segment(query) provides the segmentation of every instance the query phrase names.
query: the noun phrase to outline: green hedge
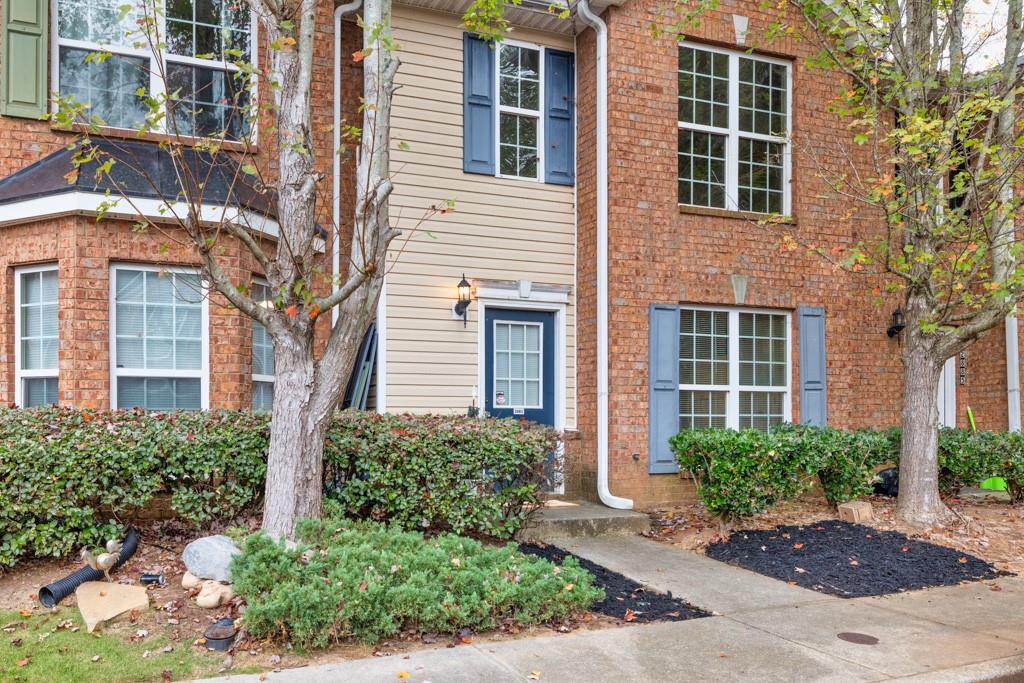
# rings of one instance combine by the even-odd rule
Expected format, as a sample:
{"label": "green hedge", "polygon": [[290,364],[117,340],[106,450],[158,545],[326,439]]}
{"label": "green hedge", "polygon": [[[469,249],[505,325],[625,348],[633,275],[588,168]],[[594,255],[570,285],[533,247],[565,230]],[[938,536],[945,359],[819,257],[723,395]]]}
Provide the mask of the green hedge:
{"label": "green hedge", "polygon": [[[710,511],[724,520],[733,521],[762,512],[781,501],[794,498],[818,481],[827,499],[833,504],[871,493],[871,479],[878,467],[885,463],[899,464],[900,434],[898,428],[885,431],[851,430],[784,425],[768,433],[752,430],[740,432],[722,429],[689,430],[674,436],[670,441],[682,471],[689,472],[695,479],[700,497]],[[942,429],[939,436],[940,485],[947,493],[996,475],[1006,478],[1014,502],[1020,501],[1024,480],[1024,435],[1017,433],[977,432],[955,429]]]}
{"label": "green hedge", "polygon": [[243,622],[250,635],[291,643],[300,648],[321,647],[350,636],[371,644],[406,629],[419,633],[453,633],[462,628],[492,629],[503,623],[537,624],[584,611],[604,596],[589,574],[571,557],[559,567],[543,559],[522,555],[511,542],[503,547],[490,547],[464,537],[444,533],[428,539],[420,534],[369,522],[354,523],[331,514],[325,520],[300,522],[298,546],[290,549],[260,533],[250,537],[230,568],[236,590],[248,601]]}
{"label": "green hedge", "polygon": [[[117,531],[116,519],[130,517],[159,493],[169,495],[176,515],[197,526],[229,521],[259,501],[264,484],[269,427],[268,415],[225,411],[165,413],[100,412],[47,408],[26,410],[0,408],[0,568],[13,565],[22,556],[62,556],[82,545],[97,545]],[[329,470],[343,486],[335,492],[353,515],[392,521],[421,529],[447,529],[505,537],[513,532],[538,499],[543,463],[553,444],[553,432],[512,421],[479,420],[457,417],[388,417],[341,412],[330,429],[325,456]]]}
{"label": "green hedge", "polygon": [[556,446],[555,432],[519,421],[437,416],[383,415],[373,413],[344,413],[338,426],[329,434],[328,495],[338,501],[349,517],[394,522],[408,529],[483,534],[500,538],[510,538],[539,502],[540,485],[545,479],[545,465]]}

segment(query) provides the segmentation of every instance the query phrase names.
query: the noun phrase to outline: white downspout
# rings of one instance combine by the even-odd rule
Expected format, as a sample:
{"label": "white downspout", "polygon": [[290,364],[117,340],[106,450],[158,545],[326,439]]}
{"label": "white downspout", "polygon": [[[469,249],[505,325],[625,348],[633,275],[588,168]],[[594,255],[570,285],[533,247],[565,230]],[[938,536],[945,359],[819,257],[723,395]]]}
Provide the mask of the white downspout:
{"label": "white downspout", "polygon": [[1021,431],[1020,369],[1019,367],[1018,322],[1016,315],[1010,315],[1005,320],[1006,367],[1007,379],[1007,395],[1008,431]]}
{"label": "white downspout", "polygon": [[594,28],[596,35],[596,148],[597,152],[596,177],[597,323],[597,487],[600,501],[608,507],[619,509],[633,509],[633,500],[612,495],[609,488],[608,445],[608,401],[609,397],[608,366],[608,140],[607,105],[608,82],[607,67],[608,40],[607,27],[601,18],[592,12],[586,0],[581,0],[577,5],[578,12],[585,22]]}
{"label": "white downspout", "polygon": [[[334,8],[334,55],[333,86],[334,95],[332,127],[333,141],[332,145],[333,155],[332,164],[333,186],[332,216],[335,233],[332,240],[332,290],[337,290],[341,267],[340,260],[340,169],[341,165],[339,152],[340,146],[341,95],[341,64],[342,16],[358,9],[362,6],[362,0],[353,0]],[[336,323],[340,307],[335,306],[332,312],[332,324]]]}

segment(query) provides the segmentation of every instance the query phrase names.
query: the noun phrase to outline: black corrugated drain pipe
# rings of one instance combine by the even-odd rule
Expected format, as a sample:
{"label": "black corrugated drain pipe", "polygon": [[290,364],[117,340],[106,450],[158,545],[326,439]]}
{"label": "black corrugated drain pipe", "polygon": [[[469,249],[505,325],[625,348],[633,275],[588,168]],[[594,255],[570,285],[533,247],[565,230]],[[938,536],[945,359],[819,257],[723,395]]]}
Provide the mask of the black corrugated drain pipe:
{"label": "black corrugated drain pipe", "polygon": [[[104,573],[85,566],[41,589],[38,595],[40,603],[47,608],[51,608],[76,590],[78,586],[87,581],[97,581],[105,578]],[[120,550],[118,559],[111,571],[115,570],[124,564],[135,552],[141,538],[137,529],[130,527]]]}

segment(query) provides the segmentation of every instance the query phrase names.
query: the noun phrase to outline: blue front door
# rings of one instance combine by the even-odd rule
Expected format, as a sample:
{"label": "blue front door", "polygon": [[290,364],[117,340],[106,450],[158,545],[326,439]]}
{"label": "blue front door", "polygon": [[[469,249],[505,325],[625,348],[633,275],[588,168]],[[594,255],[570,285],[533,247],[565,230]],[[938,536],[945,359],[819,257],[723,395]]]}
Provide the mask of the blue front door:
{"label": "blue front door", "polygon": [[487,308],[485,316],[485,380],[484,395],[486,412],[495,417],[514,417],[554,426],[555,344],[555,314],[551,312]]}

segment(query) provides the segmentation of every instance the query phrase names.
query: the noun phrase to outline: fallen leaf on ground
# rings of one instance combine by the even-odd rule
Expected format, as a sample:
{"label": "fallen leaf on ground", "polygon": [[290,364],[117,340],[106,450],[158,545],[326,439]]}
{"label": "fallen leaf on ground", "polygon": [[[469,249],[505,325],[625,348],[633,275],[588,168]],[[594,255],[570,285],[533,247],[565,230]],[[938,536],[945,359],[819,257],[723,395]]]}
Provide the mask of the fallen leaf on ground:
{"label": "fallen leaf on ground", "polygon": [[532,671],[528,677],[531,680],[539,680],[541,673],[540,671]]}
{"label": "fallen leaf on ground", "polygon": [[963,556],[962,556],[958,559],[958,563],[962,564],[966,564],[968,561],[967,557]]}
{"label": "fallen leaf on ground", "polygon": [[410,678],[410,674],[408,672],[404,671],[400,671],[395,675],[400,679],[406,679]]}
{"label": "fallen leaf on ground", "polygon": [[96,655],[91,658],[91,661],[95,663],[96,662],[100,661],[101,657],[100,655]]}
{"label": "fallen leaf on ground", "polygon": [[805,544],[801,543],[794,543],[793,546],[793,548],[798,550],[803,548]]}
{"label": "fallen leaf on ground", "polygon": [[32,615],[32,611],[27,609],[23,609],[18,613],[23,617],[28,617]]}
{"label": "fallen leaf on ground", "polygon": [[30,659],[30,658],[26,657],[16,662],[16,666],[20,668],[25,666],[29,663]]}
{"label": "fallen leaf on ground", "polygon": [[634,612],[631,608],[627,608],[624,615],[623,619],[628,622],[632,622],[635,621],[636,617]]}

